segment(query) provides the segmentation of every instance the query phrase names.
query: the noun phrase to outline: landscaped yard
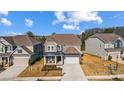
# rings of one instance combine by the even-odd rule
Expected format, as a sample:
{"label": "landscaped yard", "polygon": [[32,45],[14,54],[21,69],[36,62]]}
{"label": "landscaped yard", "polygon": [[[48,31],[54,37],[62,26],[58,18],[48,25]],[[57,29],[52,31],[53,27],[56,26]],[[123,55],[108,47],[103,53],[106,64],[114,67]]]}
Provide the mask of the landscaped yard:
{"label": "landscaped yard", "polygon": [[[101,75],[110,75],[111,73],[110,74],[110,69],[107,67],[110,67],[111,64],[111,67],[116,67],[117,63],[116,65],[116,62],[110,61],[106,61],[102,59],[99,57],[92,55],[88,54],[84,54],[83,58],[82,56],[83,61],[82,59],[83,64],[81,64],[81,66],[86,76],[90,76]],[[124,74],[124,64],[122,64],[118,63],[118,70],[113,71],[112,69],[112,72],[115,72],[119,74]]]}
{"label": "landscaped yard", "polygon": [[41,60],[37,62],[33,65],[31,67],[29,66],[21,73],[20,74],[18,77],[47,77],[58,76],[62,76],[62,69],[61,68],[57,68],[54,66],[49,66],[51,67],[47,66],[49,67],[44,67],[43,62],[44,64],[43,59],[41,59]]}

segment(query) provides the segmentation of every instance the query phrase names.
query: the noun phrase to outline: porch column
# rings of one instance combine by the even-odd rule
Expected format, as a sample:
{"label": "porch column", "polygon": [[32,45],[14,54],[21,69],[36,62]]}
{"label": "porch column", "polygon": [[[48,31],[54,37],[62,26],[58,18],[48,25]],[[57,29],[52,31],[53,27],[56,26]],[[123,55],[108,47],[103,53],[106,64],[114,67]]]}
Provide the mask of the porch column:
{"label": "porch column", "polygon": [[55,56],[55,64],[57,64],[57,56]]}
{"label": "porch column", "polygon": [[46,63],[46,56],[44,56],[44,66]]}
{"label": "porch column", "polygon": [[63,64],[63,56],[61,56],[61,64]]}
{"label": "porch column", "polygon": [[7,64],[10,65],[10,61],[8,56],[7,59]]}

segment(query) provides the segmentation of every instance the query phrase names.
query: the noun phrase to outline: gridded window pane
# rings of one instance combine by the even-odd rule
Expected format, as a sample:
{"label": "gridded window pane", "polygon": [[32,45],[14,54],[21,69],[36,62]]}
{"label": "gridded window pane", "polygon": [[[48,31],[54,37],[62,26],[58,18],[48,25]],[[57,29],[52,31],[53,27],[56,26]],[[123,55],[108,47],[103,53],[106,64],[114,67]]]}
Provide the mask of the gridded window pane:
{"label": "gridded window pane", "polygon": [[22,50],[18,50],[18,53],[22,53]]}

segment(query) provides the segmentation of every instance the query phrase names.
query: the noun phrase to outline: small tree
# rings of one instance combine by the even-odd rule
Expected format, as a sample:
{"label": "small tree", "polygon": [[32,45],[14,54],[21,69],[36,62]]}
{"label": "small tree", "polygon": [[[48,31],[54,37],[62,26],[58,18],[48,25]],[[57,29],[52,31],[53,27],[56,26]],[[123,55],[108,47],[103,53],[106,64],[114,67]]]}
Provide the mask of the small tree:
{"label": "small tree", "polygon": [[52,35],[55,35],[57,33],[53,32]]}
{"label": "small tree", "polygon": [[42,36],[37,39],[42,43],[44,43],[46,39],[46,37],[44,36]]}
{"label": "small tree", "polygon": [[113,57],[109,55],[108,58],[108,59],[110,62],[112,58]]}
{"label": "small tree", "polygon": [[109,28],[105,29],[104,33],[113,33],[113,29],[112,28]]}
{"label": "small tree", "polygon": [[29,31],[25,34],[28,35],[30,37],[34,37],[35,36],[33,32]]}

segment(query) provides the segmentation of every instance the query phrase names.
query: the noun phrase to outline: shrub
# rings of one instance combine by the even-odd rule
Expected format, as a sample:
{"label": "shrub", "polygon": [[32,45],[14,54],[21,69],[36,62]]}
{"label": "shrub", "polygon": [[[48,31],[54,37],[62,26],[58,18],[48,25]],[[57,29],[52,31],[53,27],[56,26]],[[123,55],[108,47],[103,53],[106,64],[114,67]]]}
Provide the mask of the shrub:
{"label": "shrub", "polygon": [[81,60],[80,63],[81,64],[83,64]]}
{"label": "shrub", "polygon": [[112,58],[113,57],[109,55],[108,58],[108,59],[110,62]]}

